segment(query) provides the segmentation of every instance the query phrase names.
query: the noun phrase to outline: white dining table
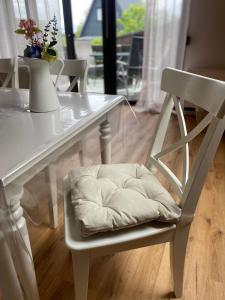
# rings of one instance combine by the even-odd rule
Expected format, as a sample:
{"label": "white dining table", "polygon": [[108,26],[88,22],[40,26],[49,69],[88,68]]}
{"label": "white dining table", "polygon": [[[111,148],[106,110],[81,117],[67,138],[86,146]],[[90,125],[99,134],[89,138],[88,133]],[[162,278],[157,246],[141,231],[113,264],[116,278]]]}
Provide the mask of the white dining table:
{"label": "white dining table", "polygon": [[[26,299],[38,300],[39,296],[29,238],[26,222],[20,202],[23,192],[23,185],[44,168],[51,166],[57,158],[83,138],[93,127],[100,126],[100,138],[102,163],[109,163],[111,158],[111,129],[108,114],[125,99],[121,96],[87,93],[83,94],[66,92],[58,94],[61,107],[56,111],[45,113],[32,113],[28,110],[29,90],[0,88],[0,287],[4,300],[24,299],[24,293]],[[51,189],[51,197],[55,197],[55,192]],[[54,176],[49,180],[54,180]],[[21,284],[23,288],[22,293]]]}

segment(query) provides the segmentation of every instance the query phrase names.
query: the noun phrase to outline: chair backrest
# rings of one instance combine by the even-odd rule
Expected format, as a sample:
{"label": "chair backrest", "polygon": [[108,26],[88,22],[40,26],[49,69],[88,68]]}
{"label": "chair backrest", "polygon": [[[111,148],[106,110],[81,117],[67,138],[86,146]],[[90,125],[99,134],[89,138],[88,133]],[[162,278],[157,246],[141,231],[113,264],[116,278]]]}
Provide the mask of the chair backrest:
{"label": "chair backrest", "polygon": [[[157,169],[162,173],[171,184],[180,199],[180,204],[182,211],[180,222],[190,222],[193,218],[197,204],[204,182],[222,136],[225,129],[225,82],[216,80],[171,68],[166,68],[162,73],[161,89],[167,93],[162,109],[156,129],[153,141],[146,164],[149,169]],[[201,122],[197,124],[195,128],[188,132],[187,131],[185,120],[182,109],[182,103],[185,99],[208,112]],[[162,162],[161,158],[165,155],[180,149],[182,150],[183,168],[182,180],[179,179],[166,164]],[[174,107],[176,111],[180,130],[180,140],[170,145],[163,149],[163,145],[171,114]],[[206,132],[192,166],[192,170],[189,170],[189,148],[188,143],[206,129]]]}
{"label": "chair backrest", "polygon": [[15,58],[3,58],[5,59],[0,59],[0,73],[2,77],[1,80],[2,78],[0,85],[2,87],[9,87],[18,88],[19,85],[18,80],[18,66],[17,59]]}
{"label": "chair backrest", "polygon": [[131,49],[131,45],[129,44],[122,44],[121,47],[121,51],[124,52],[130,52]]}
{"label": "chair backrest", "polygon": [[102,53],[103,51],[103,46],[101,45],[92,45],[92,51],[94,52],[98,52]]}
{"label": "chair backrest", "polygon": [[[72,90],[79,80],[79,92],[83,93],[86,89],[87,73],[87,62],[86,60],[66,59],[64,61],[64,66],[62,71],[61,72],[62,65],[62,61],[58,60],[53,64],[50,67],[50,71],[52,75],[56,75],[74,77],[67,91],[72,91]],[[58,88],[57,84],[58,80],[57,79],[56,86]]]}

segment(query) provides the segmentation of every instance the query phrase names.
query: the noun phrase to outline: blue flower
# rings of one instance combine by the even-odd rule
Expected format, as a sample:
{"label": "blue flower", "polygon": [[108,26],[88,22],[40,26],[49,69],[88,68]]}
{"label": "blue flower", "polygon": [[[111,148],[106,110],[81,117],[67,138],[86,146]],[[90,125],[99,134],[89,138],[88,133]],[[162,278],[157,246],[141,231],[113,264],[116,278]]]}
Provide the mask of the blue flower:
{"label": "blue flower", "polygon": [[27,46],[25,50],[24,51],[24,55],[25,57],[36,58],[41,58],[41,48],[37,45],[34,46],[34,45],[30,46]]}

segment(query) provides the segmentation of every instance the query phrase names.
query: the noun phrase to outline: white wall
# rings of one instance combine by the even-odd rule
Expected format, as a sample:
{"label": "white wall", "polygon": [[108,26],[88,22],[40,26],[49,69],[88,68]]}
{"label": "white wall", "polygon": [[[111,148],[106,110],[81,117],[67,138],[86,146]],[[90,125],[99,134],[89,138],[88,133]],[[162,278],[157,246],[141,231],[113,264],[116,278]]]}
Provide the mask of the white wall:
{"label": "white wall", "polygon": [[184,69],[186,70],[200,68],[211,68],[215,69],[219,68],[225,68],[225,0],[192,0],[190,15],[190,18],[188,34],[190,37],[190,45],[186,47],[184,62]]}

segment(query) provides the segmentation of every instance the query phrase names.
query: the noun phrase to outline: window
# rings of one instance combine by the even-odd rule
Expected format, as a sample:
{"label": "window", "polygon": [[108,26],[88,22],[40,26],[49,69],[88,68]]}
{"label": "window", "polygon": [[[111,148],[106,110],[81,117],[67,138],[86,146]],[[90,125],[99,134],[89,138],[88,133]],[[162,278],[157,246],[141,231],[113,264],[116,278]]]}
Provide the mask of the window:
{"label": "window", "polygon": [[102,9],[101,8],[97,8],[96,12],[97,14],[97,21],[101,22],[102,20]]}

